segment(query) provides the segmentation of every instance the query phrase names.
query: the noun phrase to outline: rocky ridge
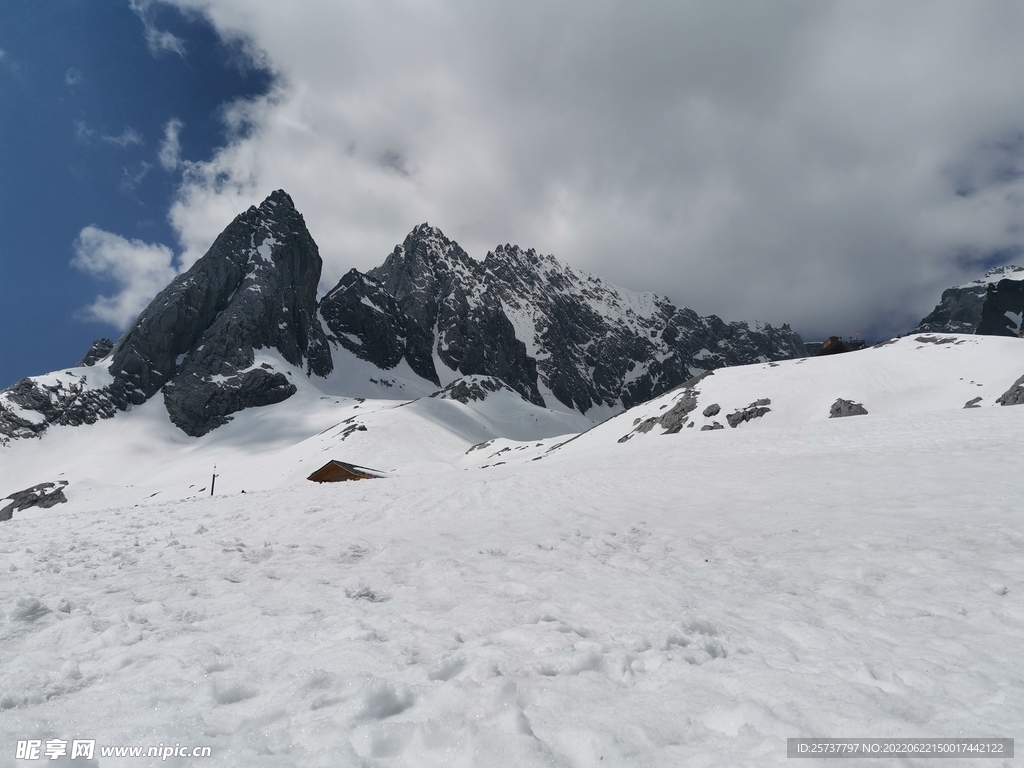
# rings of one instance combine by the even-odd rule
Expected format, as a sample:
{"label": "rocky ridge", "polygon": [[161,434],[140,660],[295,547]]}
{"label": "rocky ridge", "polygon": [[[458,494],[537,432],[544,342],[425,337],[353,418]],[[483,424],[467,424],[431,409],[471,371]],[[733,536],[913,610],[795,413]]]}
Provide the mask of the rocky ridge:
{"label": "rocky ridge", "polygon": [[804,356],[803,340],[788,327],[725,322],[714,316],[702,317],[655,294],[632,293],[559,263],[556,259],[511,245],[499,246],[482,261],[474,260],[436,228],[423,224],[416,228],[382,265],[364,274],[353,269],[321,302],[321,311],[333,341],[358,356],[383,367],[405,360],[416,373],[440,386],[442,377],[476,374],[498,377],[534,404],[589,412],[596,408],[615,413],[663,393],[698,374],[719,367]]}
{"label": "rocky ridge", "polygon": [[363,273],[353,269],[317,304],[316,295],[322,264],[316,244],[288,194],[279,190],[235,218],[201,259],[162,290],[116,343],[97,341],[74,370],[25,379],[0,393],[0,440],[41,435],[51,424],[78,425],[104,419],[161,393],[171,421],[187,434],[199,437],[227,422],[238,410],[280,402],[296,392],[296,380],[302,376],[326,392],[341,349],[385,372],[404,362],[416,376],[438,389],[462,376],[492,377],[536,405],[607,416],[663,393],[695,376],[718,367],[803,356],[806,348],[792,329],[702,317],[659,296],[626,291],[534,251],[511,245],[499,246],[482,261],[475,260],[439,230],[426,224],[418,225],[379,267]]}

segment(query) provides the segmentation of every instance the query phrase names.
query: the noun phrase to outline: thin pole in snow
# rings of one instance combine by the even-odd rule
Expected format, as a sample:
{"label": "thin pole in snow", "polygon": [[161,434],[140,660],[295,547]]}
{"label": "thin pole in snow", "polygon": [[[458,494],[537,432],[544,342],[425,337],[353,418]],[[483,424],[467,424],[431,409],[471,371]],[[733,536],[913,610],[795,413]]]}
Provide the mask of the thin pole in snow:
{"label": "thin pole in snow", "polygon": [[216,464],[214,470],[211,481],[211,497],[214,493],[215,479],[219,476],[216,472]]}

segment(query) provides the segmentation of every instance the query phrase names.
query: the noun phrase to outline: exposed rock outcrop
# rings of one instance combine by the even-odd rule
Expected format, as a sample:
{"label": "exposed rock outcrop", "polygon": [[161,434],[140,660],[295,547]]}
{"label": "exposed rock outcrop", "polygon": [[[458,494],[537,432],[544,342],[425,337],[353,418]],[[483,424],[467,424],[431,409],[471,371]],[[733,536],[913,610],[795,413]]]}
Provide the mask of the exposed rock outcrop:
{"label": "exposed rock outcrop", "polygon": [[736,428],[741,424],[763,416],[770,411],[771,400],[767,398],[763,398],[752,403],[745,408],[736,411],[726,416],[726,420],[731,428]]}
{"label": "exposed rock outcrop", "polygon": [[85,367],[92,366],[104,358],[110,353],[114,346],[114,342],[108,338],[104,337],[93,342],[86,354],[79,362],[77,367]]}
{"label": "exposed rock outcrop", "polygon": [[911,333],[928,332],[1013,336],[1020,334],[1024,309],[1024,268],[1010,265],[989,270],[982,278],[963,285],[947,289],[942,294],[940,302]]}
{"label": "exposed rock outcrop", "polygon": [[50,508],[60,503],[66,503],[67,499],[64,493],[64,488],[68,485],[67,481],[61,480],[59,481],[42,483],[12,494],[0,500],[0,505],[10,502],[0,508],[0,522],[12,519],[13,513],[20,510],[36,507],[45,509]]}
{"label": "exposed rock outcrop", "polygon": [[470,376],[457,379],[442,389],[432,394],[432,398],[456,400],[464,404],[474,401],[485,401],[489,394],[505,390],[520,398],[521,394],[517,393],[496,377],[480,376]]}
{"label": "exposed rock outcrop", "polygon": [[868,412],[862,404],[849,400],[839,398],[831,405],[829,418],[837,418],[868,414]]}
{"label": "exposed rock outcrop", "polygon": [[1024,404],[1024,376],[1020,376],[1011,387],[996,400],[997,403],[1004,406],[1013,405]]}

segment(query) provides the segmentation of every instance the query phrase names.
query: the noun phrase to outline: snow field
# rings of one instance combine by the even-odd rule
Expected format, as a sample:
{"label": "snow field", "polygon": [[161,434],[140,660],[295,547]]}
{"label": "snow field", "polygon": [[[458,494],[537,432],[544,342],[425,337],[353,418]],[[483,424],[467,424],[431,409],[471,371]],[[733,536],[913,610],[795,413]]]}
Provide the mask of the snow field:
{"label": "snow field", "polygon": [[0,750],[0,766],[12,765],[16,739],[95,738],[102,744],[188,743],[213,746],[215,766],[758,766],[787,764],[785,738],[797,736],[1014,736],[1024,718],[1024,523],[1020,515],[1019,445],[1024,409],[993,408],[827,420],[785,430],[745,429],[660,437],[552,454],[540,462],[323,486],[310,485],[102,510],[73,500],[68,504],[5,524],[0,545]]}

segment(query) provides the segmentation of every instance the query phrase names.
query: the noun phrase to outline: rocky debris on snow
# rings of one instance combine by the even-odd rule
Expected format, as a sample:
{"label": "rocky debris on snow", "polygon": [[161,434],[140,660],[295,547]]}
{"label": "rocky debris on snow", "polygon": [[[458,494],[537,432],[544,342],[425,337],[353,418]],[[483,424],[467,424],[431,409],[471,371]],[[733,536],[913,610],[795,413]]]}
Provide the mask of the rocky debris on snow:
{"label": "rocky debris on snow", "polygon": [[464,404],[474,401],[483,401],[487,399],[489,393],[493,393],[505,390],[513,393],[519,397],[523,397],[520,393],[516,393],[501,380],[495,377],[483,376],[470,376],[459,378],[437,392],[429,396],[432,398],[456,400]]}
{"label": "rocky debris on snow", "polygon": [[849,400],[839,398],[831,405],[829,418],[837,418],[860,415],[866,415],[869,413],[862,404]]}
{"label": "rocky debris on snow", "polygon": [[739,424],[750,421],[756,418],[760,418],[772,410],[768,407],[771,403],[771,399],[764,398],[755,401],[743,409],[740,409],[726,416],[726,420],[731,428],[736,428]]}
{"label": "rocky debris on snow", "polygon": [[632,431],[618,440],[619,443],[627,442],[634,434],[644,434],[650,432],[656,425],[663,428],[663,434],[675,434],[687,425],[689,414],[696,409],[700,392],[694,388],[701,381],[714,372],[708,371],[701,375],[691,378],[678,387],[682,392],[672,407],[663,414],[640,421]]}
{"label": "rocky debris on snow", "polygon": [[75,426],[94,423],[99,420],[112,417],[118,409],[126,405],[123,388],[116,382],[103,388],[90,388],[87,377],[68,373],[49,382],[26,377],[0,393],[0,445],[13,438],[39,437],[50,425]]}
{"label": "rocky debris on snow", "polygon": [[703,410],[703,416],[706,418],[710,418],[715,416],[719,414],[721,410],[719,403],[713,403]]}
{"label": "rocky debris on snow", "polygon": [[0,522],[10,520],[16,511],[36,507],[45,509],[50,508],[60,503],[66,503],[67,499],[64,493],[64,488],[68,485],[68,481],[60,480],[55,482],[45,482],[14,493],[0,500],[0,504],[6,501],[10,502],[0,509]]}
{"label": "rocky debris on snow", "polygon": [[93,342],[86,354],[79,362],[77,367],[85,367],[92,366],[104,358],[112,351],[115,343],[108,338],[104,337]]}
{"label": "rocky debris on snow", "polygon": [[1020,376],[1011,387],[995,401],[1003,406],[1024,404],[1024,376]]}
{"label": "rocky debris on snow", "polygon": [[975,408],[979,408],[982,406],[978,405],[983,398],[979,396],[971,399],[964,404],[964,409]]}
{"label": "rocky debris on snow", "polygon": [[928,316],[924,317],[913,333],[926,332],[1013,336],[1021,334],[1021,320],[1024,313],[1024,268],[1009,265],[990,269],[982,278],[963,285],[947,289],[943,292],[939,303]]}
{"label": "rocky debris on snow", "polygon": [[716,421],[709,425],[704,425],[701,427],[701,431],[706,431],[721,430],[725,428],[720,422]]}

